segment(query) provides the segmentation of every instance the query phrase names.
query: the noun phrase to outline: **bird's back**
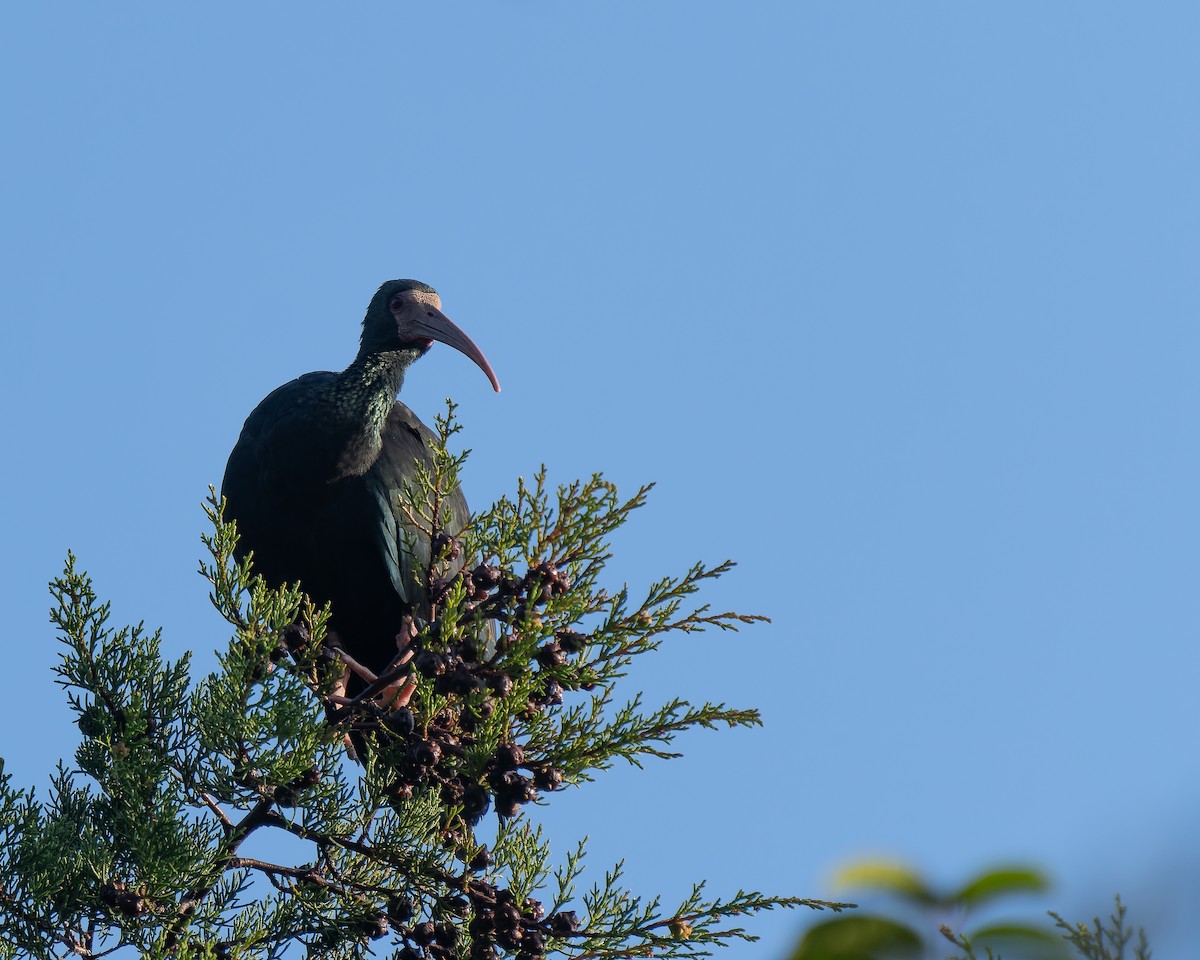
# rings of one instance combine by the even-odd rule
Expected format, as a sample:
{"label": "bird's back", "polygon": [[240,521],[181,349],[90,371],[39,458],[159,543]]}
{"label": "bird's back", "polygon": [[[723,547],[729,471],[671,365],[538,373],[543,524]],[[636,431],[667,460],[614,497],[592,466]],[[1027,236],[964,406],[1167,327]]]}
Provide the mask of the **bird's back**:
{"label": "bird's back", "polygon": [[[431,468],[434,435],[403,403],[395,402],[386,418],[377,455],[363,473],[346,476],[338,468],[346,439],[324,401],[337,377],[331,373],[308,374],[273,391],[251,414],[230,457],[222,486],[227,518],[238,523],[240,557],[253,550],[255,570],[272,586],[298,581],[317,603],[332,603],[333,625],[347,651],[377,672],[387,665],[396,654],[395,636],[402,629],[404,615],[428,616],[428,604],[424,584],[431,553],[428,534],[411,524],[399,505],[405,486],[414,484],[417,462]],[[446,501],[454,534],[470,517],[465,500],[457,487]]]}

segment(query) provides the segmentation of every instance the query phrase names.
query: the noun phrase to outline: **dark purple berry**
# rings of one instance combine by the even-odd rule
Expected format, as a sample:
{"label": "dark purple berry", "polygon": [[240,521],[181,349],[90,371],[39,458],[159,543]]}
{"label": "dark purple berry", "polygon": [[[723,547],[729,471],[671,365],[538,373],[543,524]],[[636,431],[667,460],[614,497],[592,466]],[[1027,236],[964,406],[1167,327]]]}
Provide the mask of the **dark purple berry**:
{"label": "dark purple berry", "polygon": [[281,785],[274,788],[273,794],[276,804],[282,807],[293,807],[298,803],[299,799],[297,791],[288,786]]}
{"label": "dark purple berry", "polygon": [[563,784],[563,775],[561,770],[553,767],[541,767],[534,771],[533,778],[534,785],[538,790],[545,791],[552,791],[557,789]]}
{"label": "dark purple berry", "polygon": [[448,947],[452,947],[457,943],[458,933],[457,927],[453,923],[447,922],[437,923],[435,930],[435,939],[438,944]]}
{"label": "dark purple berry", "polygon": [[547,921],[547,925],[551,932],[562,935],[578,932],[582,927],[575,911],[563,911],[551,915]]}
{"label": "dark purple berry", "polygon": [[431,767],[436,765],[441,756],[442,751],[437,741],[417,741],[409,746],[408,759],[417,766],[424,767]]}
{"label": "dark purple berry", "polygon": [[516,769],[525,762],[525,754],[523,748],[518,744],[501,744],[496,750],[493,759],[495,769],[502,772]]}
{"label": "dark purple berry", "polygon": [[498,929],[512,930],[520,928],[522,919],[521,913],[515,903],[507,902],[498,907],[496,919]]}
{"label": "dark purple berry", "polygon": [[437,652],[429,650],[424,650],[416,656],[413,662],[416,669],[426,678],[432,678],[446,672],[446,658]]}
{"label": "dark purple berry", "polygon": [[537,792],[531,780],[514,771],[508,771],[497,776],[493,775],[493,784],[496,790],[496,804],[497,812],[502,816],[511,816],[515,814],[504,814],[504,810],[519,809],[520,805],[537,800]]}
{"label": "dark purple berry", "polygon": [[[477,783],[471,783],[464,787],[462,798],[462,815],[467,822],[474,825],[487,813],[490,803],[490,799],[486,790]],[[483,869],[481,866],[473,869]]]}
{"label": "dark purple berry", "polygon": [[464,789],[461,779],[456,777],[441,784],[441,797],[443,805],[449,807],[457,806],[463,797]]}
{"label": "dark purple berry", "polygon": [[387,914],[392,921],[398,925],[406,922],[412,918],[415,912],[415,906],[411,899],[402,895],[396,895],[389,900],[387,906]]}
{"label": "dark purple berry", "polygon": [[472,944],[470,955],[470,960],[498,960],[499,955],[496,950],[489,942],[479,939]]}
{"label": "dark purple berry", "polygon": [[101,899],[115,910],[128,916],[139,916],[145,913],[147,909],[145,897],[141,894],[134,890],[129,890],[127,884],[121,881],[113,881],[102,886],[98,891]]}
{"label": "dark purple berry", "polygon": [[283,629],[281,640],[288,650],[297,651],[305,647],[311,638],[308,628],[302,623],[293,623]]}
{"label": "dark purple berry", "polygon": [[547,668],[563,666],[567,661],[566,653],[557,641],[549,641],[542,645],[537,654],[537,661],[543,667]]}
{"label": "dark purple berry", "polygon": [[97,737],[104,731],[103,712],[99,707],[92,705],[84,709],[77,721],[78,728],[85,737]]}
{"label": "dark purple berry", "polygon": [[490,697],[485,697],[479,702],[469,706],[463,710],[460,716],[460,724],[468,731],[474,730],[479,722],[488,720],[495,714],[496,708],[495,700]]}
{"label": "dark purple berry", "polygon": [[413,795],[413,786],[409,783],[402,781],[397,781],[390,786],[389,790],[389,794],[393,799],[402,801],[411,799]]}
{"label": "dark purple berry", "polygon": [[501,572],[499,567],[488,565],[479,565],[471,572],[471,578],[472,582],[477,589],[487,590],[495,587],[501,581]]}
{"label": "dark purple berry", "polygon": [[465,696],[483,687],[483,681],[477,676],[463,663],[459,662],[454,669],[438,679],[445,682],[438,685],[446,688],[442,692]]}
{"label": "dark purple berry", "polygon": [[451,562],[456,561],[461,554],[461,546],[457,540],[440,530],[433,537],[431,543],[431,551],[434,559],[445,559]]}
{"label": "dark purple berry", "polygon": [[468,931],[470,935],[478,940],[491,934],[495,928],[494,911],[490,908],[477,909],[468,926]]}
{"label": "dark purple berry", "polygon": [[409,935],[413,942],[421,946],[427,946],[434,941],[436,933],[436,928],[434,923],[430,921],[426,921],[413,927]]}
{"label": "dark purple berry", "polygon": [[562,649],[569,654],[580,653],[588,641],[588,637],[581,633],[572,630],[562,629],[555,632],[555,637]]}

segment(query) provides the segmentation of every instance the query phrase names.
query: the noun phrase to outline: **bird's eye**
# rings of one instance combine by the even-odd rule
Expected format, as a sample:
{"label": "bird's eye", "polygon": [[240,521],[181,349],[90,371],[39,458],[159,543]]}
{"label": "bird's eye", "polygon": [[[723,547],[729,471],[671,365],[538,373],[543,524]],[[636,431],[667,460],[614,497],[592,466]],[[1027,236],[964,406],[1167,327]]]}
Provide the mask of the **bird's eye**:
{"label": "bird's eye", "polygon": [[390,301],[390,307],[393,309],[399,308],[403,302],[403,298],[397,296]]}

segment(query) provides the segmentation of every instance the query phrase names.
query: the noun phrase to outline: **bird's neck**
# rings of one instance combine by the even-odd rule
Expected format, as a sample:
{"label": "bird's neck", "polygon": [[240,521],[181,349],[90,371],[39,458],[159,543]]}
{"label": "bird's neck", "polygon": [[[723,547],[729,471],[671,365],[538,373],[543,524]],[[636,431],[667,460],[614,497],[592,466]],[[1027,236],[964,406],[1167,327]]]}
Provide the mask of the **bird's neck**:
{"label": "bird's neck", "polygon": [[406,350],[361,355],[337,377],[334,399],[344,431],[337,468],[340,476],[356,476],[366,472],[376,460],[382,445],[382,431],[402,384],[408,367],[419,355],[416,351]]}

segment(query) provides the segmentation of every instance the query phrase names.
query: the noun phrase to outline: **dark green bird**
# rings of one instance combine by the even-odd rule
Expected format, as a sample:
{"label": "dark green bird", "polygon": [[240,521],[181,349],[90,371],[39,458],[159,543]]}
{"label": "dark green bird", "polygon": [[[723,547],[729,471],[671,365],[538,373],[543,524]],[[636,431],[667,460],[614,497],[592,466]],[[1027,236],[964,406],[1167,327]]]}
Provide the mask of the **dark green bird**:
{"label": "dark green bird", "polygon": [[[408,368],[438,341],[454,347],[478,364],[498,392],[500,385],[488,361],[469,337],[441,312],[441,300],[432,287],[415,280],[391,280],[381,286],[366,310],[358,355],[344,371],[308,373],[274,390],[252,411],[228,460],[221,491],[226,501],[226,518],[237,522],[239,560],[252,550],[255,570],[272,586],[298,581],[315,602],[332,604],[331,627],[341,648],[373,673],[383,671],[397,655],[397,637],[406,630],[406,616],[428,616],[428,601],[421,575],[430,561],[429,538],[411,527],[397,506],[404,482],[412,480],[417,463],[430,464],[433,434],[397,396]],[[460,529],[470,517],[462,492],[456,488],[448,504],[453,524]]]}

